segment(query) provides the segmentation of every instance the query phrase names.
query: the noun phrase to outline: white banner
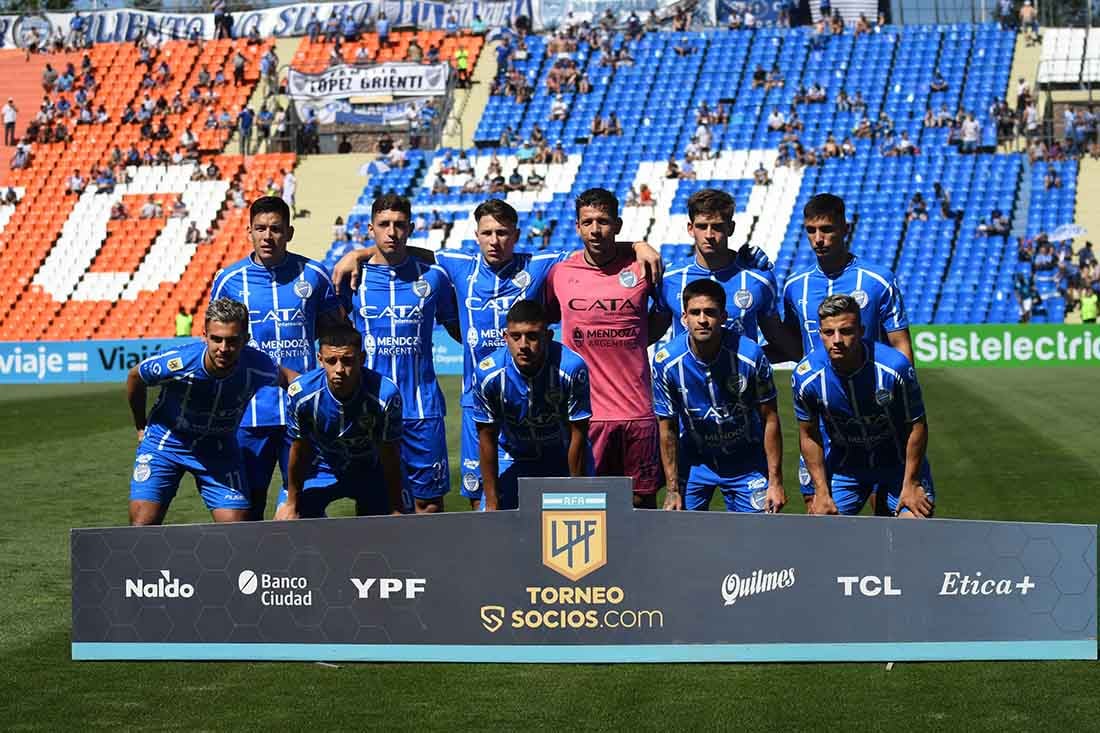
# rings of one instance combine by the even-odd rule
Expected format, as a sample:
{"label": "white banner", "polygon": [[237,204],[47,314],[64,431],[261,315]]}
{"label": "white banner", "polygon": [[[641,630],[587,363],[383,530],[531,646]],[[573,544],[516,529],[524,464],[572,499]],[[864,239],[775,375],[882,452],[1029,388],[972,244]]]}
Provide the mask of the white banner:
{"label": "white banner", "polygon": [[292,99],[326,100],[331,99],[335,100],[358,96],[384,95],[403,96],[438,96],[446,93],[449,65],[445,63],[430,65],[410,63],[387,63],[363,67],[347,65],[332,67],[319,74],[304,73],[291,68],[288,73],[288,94]]}
{"label": "white banner", "polygon": [[[286,37],[307,35],[306,28],[314,14],[323,25],[332,14],[342,18],[348,13],[358,21],[375,20],[383,10],[393,26],[415,26],[422,29],[443,29],[450,13],[454,14],[460,27],[469,28],[475,16],[479,16],[489,29],[509,26],[516,17],[522,15],[533,18],[533,6],[540,0],[457,0],[453,3],[434,0],[372,0],[367,2],[345,3],[305,3],[232,13],[234,37],[244,37],[255,27],[262,37]],[[134,41],[150,29],[165,38],[187,38],[195,29],[204,39],[214,38],[214,14],[166,13],[126,9],[118,9],[81,14],[87,25],[86,34],[98,43]],[[5,47],[24,46],[34,28],[43,38],[59,33],[68,38],[71,33],[71,23],[75,13],[52,13],[0,16],[0,33]]]}

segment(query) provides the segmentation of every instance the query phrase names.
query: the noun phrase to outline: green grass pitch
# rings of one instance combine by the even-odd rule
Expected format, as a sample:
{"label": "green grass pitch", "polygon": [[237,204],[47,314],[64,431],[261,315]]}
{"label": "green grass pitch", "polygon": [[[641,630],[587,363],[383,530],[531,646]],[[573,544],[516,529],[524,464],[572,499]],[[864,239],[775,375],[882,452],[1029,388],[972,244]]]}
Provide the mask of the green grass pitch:
{"label": "green grass pitch", "polygon": [[[882,664],[545,666],[533,665],[354,664],[333,668],[311,664],[241,663],[74,663],[69,660],[69,528],[123,524],[135,441],[121,384],[53,387],[6,387],[0,394],[0,488],[8,512],[0,533],[0,726],[8,730],[131,729],[446,729],[596,728],[791,730],[805,729],[1070,730],[1094,729],[1100,704],[1100,665],[1092,662],[899,664],[889,673]],[[925,370],[921,373],[930,419],[932,459],[942,517],[1094,523],[1100,519],[1100,441],[1096,428],[1100,399],[1097,369],[1068,368]],[[785,374],[779,375],[790,511],[802,511],[796,483],[794,424]],[[191,482],[187,478],[168,516],[171,522],[208,520]],[[458,487],[458,378],[443,380],[453,414],[449,426],[453,486]],[[456,487],[448,499],[449,510],[464,509]],[[346,501],[331,513],[349,513]]]}

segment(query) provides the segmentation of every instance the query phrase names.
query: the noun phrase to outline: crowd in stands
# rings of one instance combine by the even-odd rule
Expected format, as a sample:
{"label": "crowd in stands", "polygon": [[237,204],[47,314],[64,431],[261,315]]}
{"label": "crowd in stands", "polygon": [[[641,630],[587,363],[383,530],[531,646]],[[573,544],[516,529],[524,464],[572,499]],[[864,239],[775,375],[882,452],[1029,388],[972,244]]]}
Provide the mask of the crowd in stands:
{"label": "crowd in stands", "polygon": [[1075,255],[1070,240],[1053,242],[1045,232],[1033,237],[1020,237],[1017,243],[1018,266],[1014,278],[1014,291],[1019,306],[1021,322],[1027,322],[1040,317],[1060,322],[1063,317],[1080,309],[1081,321],[1095,324],[1097,316],[1097,299],[1100,294],[1100,270],[1092,241],[1087,242]]}

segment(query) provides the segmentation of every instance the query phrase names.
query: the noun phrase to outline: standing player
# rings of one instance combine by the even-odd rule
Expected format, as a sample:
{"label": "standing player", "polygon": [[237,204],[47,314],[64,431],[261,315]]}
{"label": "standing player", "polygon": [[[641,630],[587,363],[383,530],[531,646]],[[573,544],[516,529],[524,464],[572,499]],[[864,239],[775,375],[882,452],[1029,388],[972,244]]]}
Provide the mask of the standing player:
{"label": "standing player", "polygon": [[682,293],[683,325],[688,332],[674,338],[653,356],[654,408],[659,419],[661,454],[666,480],[665,509],[707,510],[716,487],[722,491],[729,512],[779,512],[787,501],[782,483],[782,441],[771,365],[759,345],[745,334],[723,328],[728,318],[723,285],[705,278],[689,283]]}
{"label": "standing player", "polygon": [[652,406],[651,378],[646,349],[668,326],[671,315],[654,307],[657,299],[655,289],[646,283],[636,258],[615,248],[615,238],[622,226],[616,196],[604,189],[588,189],[576,199],[576,230],[584,245],[584,251],[573,254],[553,269],[547,283],[547,304],[552,319],[561,318],[563,341],[579,354],[587,365],[591,376],[592,419],[589,427],[597,476],[629,476],[633,479],[634,507],[656,509],[656,493],[661,483],[658,449],[658,429]]}
{"label": "standing player", "polygon": [[[504,329],[506,315],[511,305],[523,299],[542,300],[544,285],[552,267],[571,253],[514,253],[520,235],[518,215],[514,208],[501,199],[489,199],[474,210],[479,254],[473,255],[452,251],[431,252],[410,247],[409,252],[431,263],[437,263],[447,274],[456,291],[459,328],[464,349],[461,439],[462,493],[476,510],[481,504],[482,496],[478,431],[473,415],[474,399],[472,390],[475,367],[482,360],[505,346]],[[334,271],[334,279],[338,290],[344,277],[350,276],[353,289],[358,284],[358,268],[375,252],[373,247],[344,255]],[[632,245],[634,253],[651,281],[659,279],[661,264],[660,255],[643,241]],[[631,245],[618,243],[623,252],[629,251]]]}
{"label": "standing player", "polygon": [[[912,364],[913,356],[907,317],[901,293],[892,272],[885,268],[860,260],[849,251],[848,227],[843,199],[828,193],[815,195],[804,206],[804,229],[817,258],[817,265],[788,277],[783,290],[784,326],[789,332],[788,343],[802,342],[801,351],[789,355],[796,360],[821,348],[816,313],[817,306],[828,296],[835,294],[849,294],[859,305],[866,338],[888,344],[901,352]],[[809,506],[815,492],[804,462],[800,460],[799,479],[804,500]],[[830,449],[826,438],[825,449]]]}
{"label": "standing player", "polygon": [[[281,198],[264,196],[251,203],[248,233],[254,253],[222,270],[215,276],[210,299],[228,297],[243,303],[248,310],[251,321],[252,345],[266,353],[277,363],[301,373],[315,368],[314,342],[319,332],[330,326],[347,322],[328,275],[320,264],[286,250],[294,233],[287,204]],[[245,412],[238,437],[244,458],[246,482],[253,501],[250,519],[262,521],[266,507],[268,486],[277,460],[285,483],[290,441],[286,435],[286,395],[278,390],[266,388],[259,391]]]}
{"label": "standing player", "polygon": [[[880,514],[884,508],[896,516],[927,517],[933,513],[934,497],[930,467],[926,459],[928,432],[921,392],[911,361],[898,350],[873,340],[864,340],[860,306],[854,297],[839,294],[828,296],[815,311],[822,347],[808,354],[797,366],[792,377],[795,411],[799,422],[800,444],[815,491],[811,512],[817,514],[858,514],[874,490],[880,495],[876,507]],[[825,452],[822,426],[831,444]]]}
{"label": "standing player", "polygon": [[[203,339],[146,359],[132,368],[127,377],[127,397],[139,440],[130,488],[129,516],[131,525],[161,524],[185,471],[190,472],[215,522],[248,520],[250,502],[237,435],[241,416],[258,390],[265,388],[277,389],[298,374],[279,367],[263,352],[247,346],[249,313],[243,304],[224,298],[213,301],[206,312]],[[147,388],[160,384],[161,391],[151,411],[146,416]]]}
{"label": "standing player", "polygon": [[566,468],[570,477],[589,474],[588,421],[591,416],[588,371],[582,359],[571,350],[552,340],[544,307],[532,300],[519,300],[508,310],[505,336],[507,345],[482,360],[477,366],[474,378],[472,415],[477,424],[484,491],[483,507],[487,510],[518,508],[518,477],[560,476]]}
{"label": "standing player", "polygon": [[403,415],[401,459],[405,469],[405,507],[418,513],[443,511],[444,496],[449,490],[449,467],[444,420],[446,409],[443,395],[437,383],[432,354],[433,328],[438,321],[456,340],[460,340],[455,309],[454,290],[445,272],[438,266],[428,265],[409,255],[406,242],[411,232],[411,205],[408,199],[391,193],[373,200],[369,233],[377,249],[361,269],[360,283],[350,301],[356,327],[362,332],[367,366],[392,380],[401,392]]}
{"label": "standing player", "polygon": [[726,307],[730,315],[725,327],[756,342],[761,330],[770,344],[774,344],[778,353],[788,353],[797,351],[797,343],[782,326],[778,312],[778,288],[773,270],[747,264],[739,254],[729,249],[729,239],[734,231],[734,200],[728,193],[715,189],[701,189],[688,199],[688,230],[694,241],[695,259],[687,266],[668,272],[662,284],[662,305],[672,313],[672,337],[683,335],[686,327],[682,319],[683,294],[688,284],[702,278],[718,282],[726,293]]}
{"label": "standing player", "polygon": [[403,418],[400,392],[392,381],[366,367],[361,334],[348,325],[328,329],[319,339],[318,360],[322,367],[302,376],[289,385],[288,433],[292,441],[287,483],[277,501],[276,519],[324,517],[326,506],[338,498],[355,499],[357,516],[400,513],[403,506],[400,446]]}

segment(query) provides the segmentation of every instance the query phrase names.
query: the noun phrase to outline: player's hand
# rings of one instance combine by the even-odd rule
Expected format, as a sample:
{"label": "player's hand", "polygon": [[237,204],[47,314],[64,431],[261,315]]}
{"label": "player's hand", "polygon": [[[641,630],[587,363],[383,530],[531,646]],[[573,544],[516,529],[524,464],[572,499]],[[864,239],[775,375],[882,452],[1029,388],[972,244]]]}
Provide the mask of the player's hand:
{"label": "player's hand", "polygon": [[651,246],[645,240],[633,243],[636,261],[641,265],[643,275],[648,283],[655,287],[660,286],[664,271],[664,263],[658,251]]}
{"label": "player's hand", "polygon": [[911,516],[917,518],[927,518],[931,514],[933,506],[923,486],[918,482],[907,482],[903,484],[894,516],[902,516],[902,510],[907,509],[911,512]]}
{"label": "player's hand", "polygon": [[300,519],[300,516],[296,504],[292,504],[284,502],[278,506],[275,514],[274,519],[279,521]]}
{"label": "player's hand", "polygon": [[343,294],[343,285],[346,281],[351,292],[357,289],[359,285],[360,271],[359,250],[353,250],[340,258],[333,270],[332,279],[337,295]]}
{"label": "player's hand", "polygon": [[773,269],[773,264],[761,248],[745,243],[738,251],[736,259],[737,265],[742,269],[750,269],[762,271],[767,271]]}
{"label": "player's hand", "polygon": [[679,490],[669,489],[666,492],[663,508],[664,510],[675,511],[684,510],[683,497]]}
{"label": "player's hand", "polygon": [[781,482],[775,482],[768,485],[765,502],[765,513],[777,513],[781,512],[787,501],[784,488]]}
{"label": "player's hand", "polygon": [[137,438],[137,442],[140,443],[143,441],[145,433],[145,429],[141,428],[136,430]]}
{"label": "player's hand", "polygon": [[817,515],[838,515],[839,513],[832,496],[828,494],[815,494],[813,501],[810,506],[810,513]]}

